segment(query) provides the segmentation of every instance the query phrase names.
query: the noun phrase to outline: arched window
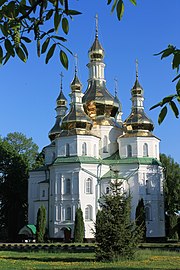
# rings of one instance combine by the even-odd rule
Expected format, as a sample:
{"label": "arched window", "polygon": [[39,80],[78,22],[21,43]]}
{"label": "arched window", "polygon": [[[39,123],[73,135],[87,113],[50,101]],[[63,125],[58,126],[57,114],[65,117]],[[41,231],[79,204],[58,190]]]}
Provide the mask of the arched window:
{"label": "arched window", "polygon": [[85,183],[85,193],[88,194],[92,194],[92,179],[88,178]]}
{"label": "arched window", "polygon": [[66,179],[65,182],[65,194],[71,194],[71,180],[70,179]]}
{"label": "arched window", "polygon": [[85,220],[92,220],[92,206],[91,205],[87,205],[85,209]]}
{"label": "arched window", "polygon": [[106,194],[109,194],[110,192],[110,188],[108,187],[106,187]]}
{"label": "arched window", "polygon": [[65,220],[71,220],[71,208],[69,205],[66,209],[65,218]]}
{"label": "arched window", "polygon": [[146,221],[148,221],[152,220],[151,213],[151,206],[147,205],[145,208],[145,211]]}
{"label": "arched window", "polygon": [[84,142],[82,145],[82,155],[87,155],[87,144]]}
{"label": "arched window", "polygon": [[144,143],[143,148],[143,155],[144,157],[148,157],[148,144],[146,143]]}
{"label": "arched window", "polygon": [[68,143],[65,145],[65,155],[68,156],[70,155],[70,147]]}
{"label": "arched window", "polygon": [[132,157],[132,146],[131,145],[127,145],[127,157]]}
{"label": "arched window", "polygon": [[45,197],[45,190],[42,190],[42,197]]}
{"label": "arched window", "polygon": [[103,141],[103,153],[108,153],[108,141],[107,136],[104,136]]}
{"label": "arched window", "polygon": [[146,193],[147,195],[150,194],[151,184],[150,180],[146,180]]}

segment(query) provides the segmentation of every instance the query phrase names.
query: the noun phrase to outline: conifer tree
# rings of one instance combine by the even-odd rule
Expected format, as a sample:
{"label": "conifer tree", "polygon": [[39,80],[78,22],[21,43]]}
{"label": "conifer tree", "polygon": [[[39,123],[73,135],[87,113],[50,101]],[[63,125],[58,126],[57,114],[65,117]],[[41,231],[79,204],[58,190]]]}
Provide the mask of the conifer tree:
{"label": "conifer tree", "polygon": [[43,205],[38,209],[37,218],[36,234],[36,241],[40,243],[44,242],[44,238],[46,229],[46,210],[44,206]]}
{"label": "conifer tree", "polygon": [[146,239],[146,220],[145,211],[144,202],[142,198],[141,198],[138,203],[137,207],[136,208],[136,225],[141,229],[142,233],[142,240],[145,241]]}
{"label": "conifer tree", "polygon": [[130,194],[125,193],[122,188],[122,181],[117,178],[111,186],[111,190],[110,194],[104,195],[101,199],[101,210],[98,211],[96,219],[95,228],[95,236],[97,245],[96,254],[96,259],[100,261],[111,261],[118,260],[121,258],[132,258],[135,252],[137,246],[140,240],[141,236],[139,229],[136,227],[135,223],[131,222],[130,217],[130,213],[131,209],[130,205],[131,203],[131,199]]}
{"label": "conifer tree", "polygon": [[74,242],[78,242],[81,243],[83,242],[84,234],[84,225],[83,214],[81,208],[77,208],[75,218],[74,233]]}

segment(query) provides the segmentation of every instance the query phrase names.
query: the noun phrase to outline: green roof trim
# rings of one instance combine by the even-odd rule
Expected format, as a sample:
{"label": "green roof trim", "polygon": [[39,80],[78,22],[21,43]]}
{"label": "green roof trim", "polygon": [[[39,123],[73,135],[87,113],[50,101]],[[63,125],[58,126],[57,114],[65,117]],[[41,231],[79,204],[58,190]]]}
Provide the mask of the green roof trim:
{"label": "green roof trim", "polygon": [[125,179],[124,176],[118,173],[118,174],[113,171],[109,170],[108,172],[104,174],[101,178],[102,180],[105,179],[109,178],[112,179]]}
{"label": "green roof trim", "polygon": [[36,226],[31,224],[28,224],[27,227],[31,230],[33,234],[36,234]]}
{"label": "green roof trim", "polygon": [[69,157],[57,157],[53,164],[66,163],[80,163],[93,164],[97,164],[102,163],[102,160],[94,158],[95,157],[83,156],[73,156]]}
{"label": "green roof trim", "polygon": [[134,157],[122,158],[122,160],[119,156],[119,151],[117,151],[111,156],[107,158],[103,159],[103,164],[111,165],[112,164],[134,164],[136,163],[144,165],[158,165],[162,166],[162,163],[158,160],[156,158],[146,157]]}

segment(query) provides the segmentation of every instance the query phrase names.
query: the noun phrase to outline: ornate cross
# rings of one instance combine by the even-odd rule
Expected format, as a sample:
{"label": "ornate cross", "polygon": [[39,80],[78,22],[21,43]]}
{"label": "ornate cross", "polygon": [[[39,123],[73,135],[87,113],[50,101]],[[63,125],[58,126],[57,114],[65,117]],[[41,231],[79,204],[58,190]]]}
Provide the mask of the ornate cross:
{"label": "ornate cross", "polygon": [[136,80],[138,77],[138,63],[139,65],[137,58],[136,60]]}
{"label": "ornate cross", "polygon": [[96,31],[96,36],[98,36],[98,15],[97,13],[95,17]]}
{"label": "ornate cross", "polygon": [[61,79],[60,82],[60,87],[62,91],[62,81],[64,76],[62,72],[60,74]]}

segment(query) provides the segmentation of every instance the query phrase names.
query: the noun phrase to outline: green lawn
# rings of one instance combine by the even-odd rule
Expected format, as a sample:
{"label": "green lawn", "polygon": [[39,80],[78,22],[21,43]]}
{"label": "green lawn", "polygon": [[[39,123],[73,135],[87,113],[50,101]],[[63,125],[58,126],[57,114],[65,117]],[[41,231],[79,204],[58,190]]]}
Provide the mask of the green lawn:
{"label": "green lawn", "polygon": [[43,270],[48,269],[57,269],[62,270],[66,269],[70,270],[77,269],[108,269],[106,270],[115,269],[121,269],[125,270],[132,269],[142,269],[146,270],[161,269],[174,269],[180,270],[180,254],[177,252],[172,252],[157,250],[139,250],[136,255],[136,259],[129,261],[125,260],[113,263],[105,263],[95,262],[95,253],[67,253],[61,252],[55,253],[41,252],[24,252],[2,251],[0,253],[0,269],[6,270],[13,269],[11,270],[19,269],[24,270],[22,269],[30,270],[39,269]]}

